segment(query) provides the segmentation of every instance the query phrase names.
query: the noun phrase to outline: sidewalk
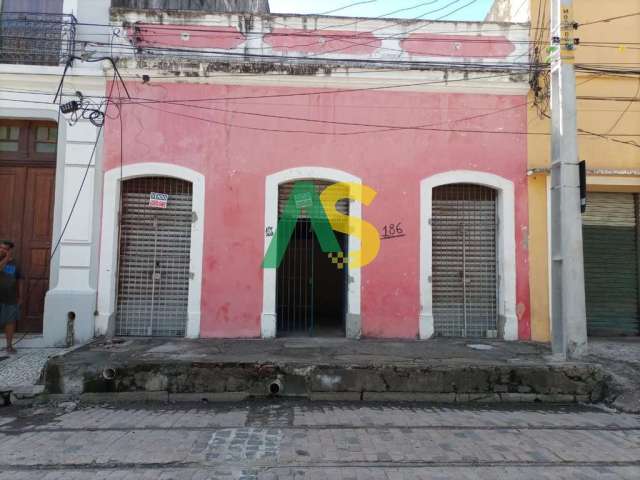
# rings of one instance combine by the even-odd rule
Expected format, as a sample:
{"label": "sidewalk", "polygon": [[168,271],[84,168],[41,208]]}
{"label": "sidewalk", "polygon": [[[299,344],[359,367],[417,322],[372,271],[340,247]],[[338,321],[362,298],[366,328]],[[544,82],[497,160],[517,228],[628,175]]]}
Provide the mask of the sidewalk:
{"label": "sidewalk", "polygon": [[555,363],[548,359],[549,348],[535,343],[491,341],[467,341],[459,339],[440,339],[421,342],[306,338],[286,338],[274,340],[234,340],[130,339],[99,340],[60,357],[52,358],[47,365],[45,381],[48,394],[86,399],[159,400],[167,401],[236,400],[273,394],[324,400],[411,400],[457,402],[541,401],[566,403],[600,401],[605,393],[606,377],[600,366],[590,363]]}
{"label": "sidewalk", "polygon": [[[39,384],[42,372],[47,362],[52,356],[59,355],[67,351],[66,349],[46,348],[27,348],[17,345],[18,352],[14,355],[9,355],[3,350],[0,351],[0,392],[11,395],[11,401],[13,402],[34,397],[39,394],[44,390],[43,386]],[[4,402],[0,398],[0,405]]]}
{"label": "sidewalk", "polygon": [[590,339],[589,348],[589,360],[601,364],[611,378],[607,395],[607,403],[617,409],[630,413],[640,413],[640,337],[631,337],[629,338],[608,338]]}

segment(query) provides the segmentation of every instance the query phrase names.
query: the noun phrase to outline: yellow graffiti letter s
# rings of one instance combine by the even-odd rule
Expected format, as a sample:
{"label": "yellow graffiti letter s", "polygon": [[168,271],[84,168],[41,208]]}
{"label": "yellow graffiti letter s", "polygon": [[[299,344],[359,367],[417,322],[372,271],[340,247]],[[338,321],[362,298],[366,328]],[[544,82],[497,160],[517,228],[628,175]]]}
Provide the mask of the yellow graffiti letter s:
{"label": "yellow graffiti letter s", "polygon": [[349,268],[361,268],[372,262],[378,254],[380,249],[380,238],[379,233],[373,225],[359,218],[340,213],[336,208],[336,204],[339,200],[347,198],[358,201],[364,205],[368,205],[376,198],[377,192],[368,186],[349,182],[339,182],[327,187],[320,196],[321,201],[332,228],[338,232],[358,237],[362,241],[360,250],[348,252]]}

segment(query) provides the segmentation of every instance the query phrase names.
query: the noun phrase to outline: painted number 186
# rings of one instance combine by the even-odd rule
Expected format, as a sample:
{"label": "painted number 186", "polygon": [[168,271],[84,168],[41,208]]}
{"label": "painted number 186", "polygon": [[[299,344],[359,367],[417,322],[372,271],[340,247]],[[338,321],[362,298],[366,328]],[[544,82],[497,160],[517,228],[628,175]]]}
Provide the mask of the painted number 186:
{"label": "painted number 186", "polygon": [[381,239],[388,239],[406,236],[401,222],[399,223],[384,225],[382,229],[382,234]]}

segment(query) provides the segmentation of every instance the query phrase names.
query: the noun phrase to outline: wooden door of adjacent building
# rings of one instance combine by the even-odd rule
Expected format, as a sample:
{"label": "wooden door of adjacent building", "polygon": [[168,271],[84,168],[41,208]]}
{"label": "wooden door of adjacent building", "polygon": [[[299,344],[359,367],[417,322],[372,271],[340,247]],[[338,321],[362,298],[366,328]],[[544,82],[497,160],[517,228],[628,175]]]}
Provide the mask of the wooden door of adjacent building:
{"label": "wooden door of adjacent building", "polygon": [[53,123],[0,120],[0,213],[0,240],[9,240],[15,243],[15,261],[22,275],[22,295],[23,299],[21,315],[18,321],[18,332],[41,333],[43,325],[44,297],[49,287],[50,255],[52,236],[55,181],[55,166],[57,135],[57,127]]}

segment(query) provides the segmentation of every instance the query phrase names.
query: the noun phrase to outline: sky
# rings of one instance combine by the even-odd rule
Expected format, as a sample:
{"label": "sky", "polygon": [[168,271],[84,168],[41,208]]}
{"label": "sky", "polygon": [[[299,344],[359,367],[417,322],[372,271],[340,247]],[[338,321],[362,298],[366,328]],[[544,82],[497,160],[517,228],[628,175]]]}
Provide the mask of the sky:
{"label": "sky", "polygon": [[[391,18],[417,18],[434,20],[444,16],[443,20],[482,21],[495,0],[356,0],[269,0],[271,12],[276,13],[324,14],[342,16],[370,17],[387,16]],[[333,13],[329,11],[341,9]],[[458,12],[452,13],[459,8]]]}

